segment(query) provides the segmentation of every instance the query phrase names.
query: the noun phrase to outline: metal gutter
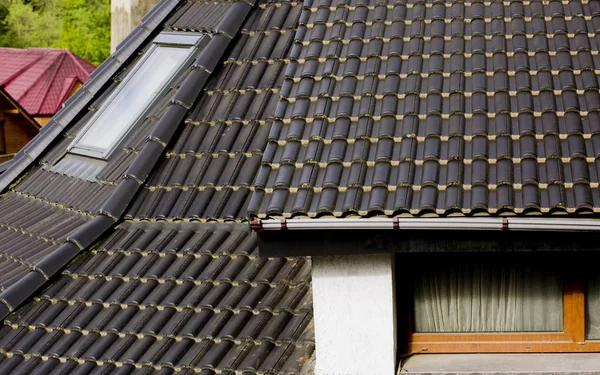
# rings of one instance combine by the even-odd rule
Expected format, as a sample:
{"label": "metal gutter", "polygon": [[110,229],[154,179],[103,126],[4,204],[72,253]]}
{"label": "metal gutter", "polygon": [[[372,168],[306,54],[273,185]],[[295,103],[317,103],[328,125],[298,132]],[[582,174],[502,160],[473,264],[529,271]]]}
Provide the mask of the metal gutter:
{"label": "metal gutter", "polygon": [[[99,239],[118,222],[138,191],[144,184],[187,114],[200,97],[209,78],[223,57],[233,38],[237,34],[257,1],[256,0],[235,2],[215,29],[215,34],[191,66],[191,71],[183,81],[166,111],[153,128],[136,158],[126,171],[117,187],[107,199],[95,217],[80,227],[58,248],[32,267],[32,270],[15,283],[0,293],[0,320],[4,319],[13,311],[31,297],[34,293],[45,285],[76,257]],[[0,179],[0,190],[2,184]]]}
{"label": "metal gutter", "polygon": [[250,222],[252,229],[257,232],[266,231],[295,230],[372,230],[453,231],[461,230],[470,231],[535,231],[558,232],[595,232],[600,231],[600,219],[575,218],[523,217],[473,217],[429,218],[376,218],[332,218],[310,219],[255,219]]}

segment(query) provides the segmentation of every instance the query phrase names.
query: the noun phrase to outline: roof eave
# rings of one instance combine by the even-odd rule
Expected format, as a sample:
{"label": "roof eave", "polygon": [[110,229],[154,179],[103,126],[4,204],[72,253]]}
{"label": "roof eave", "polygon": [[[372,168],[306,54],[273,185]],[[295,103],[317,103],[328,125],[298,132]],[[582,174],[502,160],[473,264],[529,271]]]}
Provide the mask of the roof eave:
{"label": "roof eave", "polygon": [[41,125],[33,118],[31,114],[24,109],[4,88],[4,86],[0,86],[0,95],[4,96],[24,117],[32,126],[34,130],[39,131]]}
{"label": "roof eave", "polygon": [[255,219],[250,222],[252,229],[257,232],[266,231],[295,230],[384,230],[417,231],[490,231],[565,232],[600,232],[600,220],[595,218],[562,218],[540,217],[459,217],[437,218],[400,218],[374,217],[372,218],[344,218],[296,219]]}

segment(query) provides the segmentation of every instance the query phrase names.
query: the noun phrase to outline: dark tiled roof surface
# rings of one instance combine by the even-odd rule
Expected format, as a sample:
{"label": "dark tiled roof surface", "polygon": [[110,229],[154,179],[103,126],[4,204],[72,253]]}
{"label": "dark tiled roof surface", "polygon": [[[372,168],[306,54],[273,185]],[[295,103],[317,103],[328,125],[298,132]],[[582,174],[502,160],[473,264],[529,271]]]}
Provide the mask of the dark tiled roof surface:
{"label": "dark tiled roof surface", "polygon": [[597,77],[600,65],[600,1],[451,2],[447,1],[366,1],[316,0],[307,2],[285,79],[249,212],[257,216],[380,215],[469,214],[583,213],[600,211],[599,175],[600,135],[600,97]]}
{"label": "dark tiled roof surface", "polygon": [[[69,145],[131,66],[131,58],[103,79],[107,67],[101,67],[89,84],[99,87],[85,105],[73,101],[80,109],[78,113],[59,114],[42,136],[2,175],[1,185],[10,187],[0,200],[0,270],[7,271],[0,278],[0,314],[6,314],[6,300],[17,301],[0,329],[0,373],[63,374],[103,373],[184,374],[297,374],[314,352],[309,258],[259,258],[254,234],[245,221],[246,209],[277,105],[286,63],[302,7],[302,2],[262,1],[252,9],[205,85],[196,78],[209,76],[205,68],[188,70],[102,167],[96,167],[91,163],[66,163],[64,156]],[[223,30],[236,31],[221,22],[225,19],[241,21],[250,7],[235,1],[182,1],[156,30],[204,30],[214,35],[206,50],[223,45]],[[126,41],[112,58],[113,62],[124,49],[134,56],[148,46],[131,47]],[[115,229],[109,229],[115,219],[133,197],[124,218]],[[158,142],[169,143],[161,158],[152,149]],[[196,104],[187,112],[177,100],[184,98]],[[199,98],[190,98],[189,76]],[[66,253],[72,261],[65,269],[60,266]],[[163,0],[158,6],[164,14],[170,0]],[[101,168],[97,178],[88,178],[93,168]],[[175,129],[179,128],[169,142],[166,128]],[[106,234],[98,241],[90,239],[97,231]],[[27,171],[16,183],[12,182],[19,170]],[[17,306],[28,294],[33,296],[22,307]],[[50,283],[39,277],[55,275]],[[33,294],[38,285],[50,286]],[[215,65],[221,55],[211,58]],[[34,163],[25,161],[39,156]]]}
{"label": "dark tiled roof surface", "polygon": [[[105,164],[98,167],[93,164],[89,164],[87,169],[85,163],[81,162],[66,168],[64,156],[67,152],[69,146],[90,118],[101,105],[108,94],[118,87],[118,77],[90,106],[78,120],[61,135],[61,139],[42,156],[39,161],[13,189],[21,193],[33,196],[57,205],[88,214],[94,215],[115,189],[117,185],[123,178],[125,172],[139,153],[152,129],[164,114],[180,82],[175,82],[173,87],[156,105],[141,124],[130,133],[120,148],[116,150]],[[85,178],[90,170],[96,173],[96,178]],[[119,77],[130,71],[129,66],[119,74]]]}
{"label": "dark tiled roof surface", "polygon": [[127,217],[141,219],[155,218],[190,219],[244,219],[247,215],[246,210],[253,187],[253,182],[260,164],[273,118],[272,114],[279,99],[279,93],[285,71],[285,59],[292,45],[295,33],[295,25],[301,12],[301,6],[286,2],[278,2],[278,6],[269,6],[255,10],[243,27],[238,41],[208,85],[199,103],[190,113],[177,140],[167,149],[166,160],[151,175],[143,191],[126,213]]}
{"label": "dark tiled roof surface", "polygon": [[38,198],[11,191],[0,199],[0,290],[4,290],[25,275],[31,268],[35,264],[53,251],[76,229],[88,221],[89,217],[43,202]]}
{"label": "dark tiled roof surface", "polygon": [[[31,274],[31,270],[49,255],[55,254],[57,249],[67,242],[68,237],[96,216],[98,208],[104,203],[114,189],[114,185],[103,181],[93,182],[49,171],[65,153],[67,147],[100,103],[117,83],[114,83],[104,90],[104,95],[99,92],[104,83],[118,69],[115,55],[123,58],[125,53],[122,49],[93,73],[96,77],[88,82],[70,99],[65,109],[57,114],[24,149],[20,151],[11,163],[11,171],[16,166],[22,170],[31,167],[23,177],[14,182],[15,173],[2,171],[3,186],[8,188],[6,193],[0,197],[0,227],[2,231],[0,242],[0,252],[2,259],[0,263],[0,291],[4,292],[9,287]],[[89,100],[91,110],[86,114],[77,114]],[[20,291],[12,295],[25,296],[34,292],[36,288],[32,286],[32,290]],[[33,159],[44,151],[48,151],[39,159],[39,163],[32,163]],[[62,130],[69,123],[69,129]],[[82,117],[79,121],[70,121]]]}
{"label": "dark tiled roof surface", "polygon": [[213,32],[215,28],[220,22],[230,9],[232,2],[226,0],[216,1],[207,1],[189,0],[182,6],[165,22],[167,28],[178,31],[190,31]]}
{"label": "dark tiled roof surface", "polygon": [[[600,97],[597,78],[600,8],[597,2],[504,2],[288,1],[261,1],[252,10],[245,1],[162,1],[85,86],[0,177],[0,286],[0,316],[16,308],[0,329],[0,373],[278,374],[297,373],[314,351],[310,283],[310,261],[305,258],[260,258],[256,249],[256,235],[248,230],[246,216],[394,215],[555,212],[600,212],[599,177],[595,158],[600,149]],[[63,158],[69,144],[109,95],[154,34],[162,30],[207,31],[213,37],[196,61],[120,147],[102,167],[83,163],[78,171]],[[88,177],[93,168],[101,168],[96,180]]]}
{"label": "dark tiled roof surface", "polygon": [[[81,168],[71,168],[73,155],[67,155],[55,165],[45,165],[42,156],[42,169],[34,165],[27,175],[16,183],[15,190],[49,203],[92,216],[90,221],[78,227],[58,248],[30,267],[30,271],[8,288],[0,293],[0,315],[2,319],[24,302],[46,283],[82,251],[96,242],[117,222],[141,186],[160,160],[166,145],[171,142],[179,124],[183,122],[187,113],[202,93],[211,73],[219,64],[224,52],[232,42],[232,35],[236,35],[243,22],[251,12],[252,5],[245,2],[237,2],[232,5],[228,2],[223,6],[230,6],[229,10],[204,48],[198,50],[195,62],[180,76],[178,92],[173,95],[174,88],[162,98],[148,117],[132,134],[142,139],[130,139],[119,153],[128,152],[135,154],[132,162],[124,168],[116,183],[111,184],[104,172],[100,172],[99,177],[105,181],[89,179],[90,166],[95,166],[89,157],[89,162],[81,163]],[[64,125],[56,118],[64,118],[64,111],[57,115],[42,137],[37,138],[15,157],[15,161],[6,173],[0,177],[4,186],[12,183],[11,178],[21,169],[32,166],[26,159],[34,160],[37,143],[42,146],[55,140],[58,147],[64,147],[71,135],[81,129],[83,120],[70,127],[70,131],[58,132]],[[97,82],[103,78],[90,81],[89,86],[114,88],[120,81],[121,73],[106,82]],[[89,116],[106,95],[98,93],[97,100],[92,101],[90,110],[84,116]],[[158,13],[170,0],[165,0],[150,13]],[[65,153],[64,148],[58,154],[51,148],[50,154],[57,157]],[[84,86],[82,95],[91,95],[90,89]],[[110,159],[119,161],[118,153]],[[78,173],[85,169],[85,177]],[[110,57],[116,60],[118,52]],[[135,52],[129,52],[131,56],[135,59]],[[126,147],[131,144],[138,146],[133,148]],[[65,175],[67,171],[76,173]],[[105,169],[112,165],[108,162]],[[65,168],[65,162],[70,166]]]}
{"label": "dark tiled roof surface", "polygon": [[68,267],[51,287],[38,295],[33,301],[5,320],[0,332],[0,373],[78,374],[83,373],[142,373],[147,374],[198,373],[205,369],[226,374],[235,370],[245,374],[297,373],[314,349],[311,323],[310,260],[302,258],[287,259],[283,258],[268,259],[258,257],[255,236],[244,224],[215,224],[125,223],[95,249],[89,252]]}
{"label": "dark tiled roof surface", "polygon": [[[70,141],[64,138],[73,137],[86,123],[79,120],[83,117],[92,115],[91,111],[85,111],[86,107],[96,110],[108,94],[106,86],[113,87],[118,84],[115,80],[120,78],[119,72],[126,72],[127,68],[136,57],[148,47],[147,42],[153,32],[161,30],[166,17],[179,5],[180,1],[176,0],[161,0],[147,15],[142,18],[142,22],[116,47],[116,51],[95,70],[90,75],[90,80],[84,84],[82,88],[64,102],[65,106],[42,128],[37,136],[15,155],[11,167],[0,176],[0,191],[5,191],[39,159],[51,153],[53,157],[49,163],[55,163],[65,150]],[[61,139],[63,144],[60,148],[54,147]]]}

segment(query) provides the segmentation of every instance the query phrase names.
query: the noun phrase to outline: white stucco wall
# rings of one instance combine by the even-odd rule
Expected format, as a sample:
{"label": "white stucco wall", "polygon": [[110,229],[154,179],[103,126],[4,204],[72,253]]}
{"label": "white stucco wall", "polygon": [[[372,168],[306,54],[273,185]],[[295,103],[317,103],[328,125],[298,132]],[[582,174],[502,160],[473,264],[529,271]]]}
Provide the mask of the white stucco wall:
{"label": "white stucco wall", "polygon": [[391,375],[395,374],[396,358],[396,317],[394,297],[394,254],[371,254],[373,255],[312,256],[313,297],[316,347],[316,356],[315,375]]}
{"label": "white stucco wall", "polygon": [[159,0],[111,0],[111,52],[113,52],[118,44],[140,23],[142,18],[153,6],[157,4]]}

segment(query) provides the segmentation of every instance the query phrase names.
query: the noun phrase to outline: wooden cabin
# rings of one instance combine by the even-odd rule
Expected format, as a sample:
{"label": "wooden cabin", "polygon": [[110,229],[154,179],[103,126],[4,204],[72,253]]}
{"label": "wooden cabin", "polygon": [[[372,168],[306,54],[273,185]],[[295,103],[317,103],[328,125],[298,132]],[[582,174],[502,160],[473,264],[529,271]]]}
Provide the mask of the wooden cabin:
{"label": "wooden cabin", "polygon": [[90,78],[90,74],[96,67],[67,49],[48,49],[34,48],[26,49],[0,48],[0,161],[10,160],[14,154],[29,142],[48,121],[58,112],[65,100],[75,93]]}

